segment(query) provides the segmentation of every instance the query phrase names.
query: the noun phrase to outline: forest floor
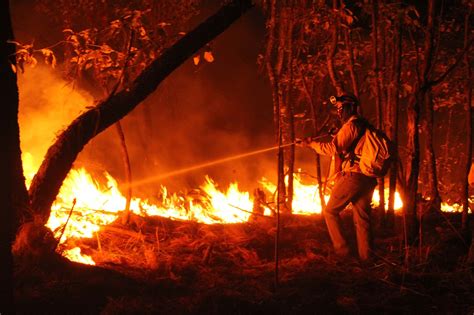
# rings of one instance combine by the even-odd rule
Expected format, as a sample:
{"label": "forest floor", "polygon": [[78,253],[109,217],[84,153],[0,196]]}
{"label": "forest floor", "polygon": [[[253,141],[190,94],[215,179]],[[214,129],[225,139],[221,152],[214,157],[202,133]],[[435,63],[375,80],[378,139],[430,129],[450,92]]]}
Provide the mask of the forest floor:
{"label": "forest floor", "polygon": [[[423,246],[412,248],[406,265],[404,247],[397,232],[391,234],[381,227],[376,232],[374,259],[371,263],[361,264],[355,257],[341,260],[334,256],[323,219],[319,216],[296,216],[282,219],[283,225],[280,232],[278,285],[275,285],[275,226],[273,219],[264,218],[244,224],[210,225],[157,218],[133,218],[131,226],[125,227],[117,223],[101,230],[96,238],[77,241],[85,253],[91,255],[98,266],[90,266],[72,263],[55,254],[28,262],[23,259],[16,260],[15,289],[17,314],[41,313],[54,314],[74,313],[101,314],[349,314],[474,314],[474,266],[467,263],[469,244],[465,244],[456,232],[460,219],[460,214],[434,213],[424,221]],[[355,238],[350,210],[343,214],[343,226],[351,240]],[[351,245],[355,250],[355,240]],[[396,226],[400,225],[398,216]]]}

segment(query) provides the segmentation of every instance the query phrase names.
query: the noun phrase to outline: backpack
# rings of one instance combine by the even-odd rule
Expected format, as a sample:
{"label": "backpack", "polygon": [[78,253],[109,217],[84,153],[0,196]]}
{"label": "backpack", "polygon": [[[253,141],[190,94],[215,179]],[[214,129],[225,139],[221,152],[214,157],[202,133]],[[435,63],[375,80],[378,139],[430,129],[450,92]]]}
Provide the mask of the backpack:
{"label": "backpack", "polygon": [[364,142],[361,151],[361,156],[358,158],[361,171],[364,175],[371,177],[382,177],[386,175],[390,167],[392,161],[395,156],[395,148],[393,142],[387,137],[385,133],[366,122],[365,125],[365,131],[362,137]]}
{"label": "backpack", "polygon": [[[361,133],[350,148],[350,157],[352,161],[358,161],[361,172],[365,175],[371,177],[384,177],[390,168],[390,164],[395,156],[395,147],[385,133],[371,125],[366,119],[361,119],[355,122],[360,125],[362,129]],[[354,154],[354,150],[361,140],[364,141],[362,145],[360,158]]]}

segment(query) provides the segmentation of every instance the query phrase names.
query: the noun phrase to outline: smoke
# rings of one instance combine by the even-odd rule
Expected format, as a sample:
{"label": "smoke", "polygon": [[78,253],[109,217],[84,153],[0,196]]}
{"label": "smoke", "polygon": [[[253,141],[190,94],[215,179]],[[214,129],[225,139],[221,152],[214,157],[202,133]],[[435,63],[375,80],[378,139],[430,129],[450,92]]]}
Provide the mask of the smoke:
{"label": "smoke", "polygon": [[93,103],[92,97],[87,93],[74,88],[72,84],[65,81],[60,78],[60,74],[55,70],[49,67],[43,66],[38,66],[34,68],[28,67],[25,72],[18,74],[19,100],[19,117],[21,146],[24,158],[29,162],[25,166],[25,177],[31,178],[37,170],[48,148],[54,141],[57,134],[63,129],[88,106]]}

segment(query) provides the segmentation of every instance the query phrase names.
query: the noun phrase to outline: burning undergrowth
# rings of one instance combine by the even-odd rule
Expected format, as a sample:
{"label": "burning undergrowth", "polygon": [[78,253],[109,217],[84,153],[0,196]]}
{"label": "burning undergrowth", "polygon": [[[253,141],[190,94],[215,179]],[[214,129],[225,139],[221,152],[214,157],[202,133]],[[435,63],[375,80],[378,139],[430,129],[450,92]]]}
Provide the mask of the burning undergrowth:
{"label": "burning undergrowth", "polygon": [[[275,222],[274,218],[260,217],[245,223],[223,224],[207,224],[194,221],[180,221],[159,217],[143,217],[132,214],[129,226],[122,225],[120,218],[99,230],[92,238],[71,238],[69,242],[79,247],[96,262],[99,268],[90,269],[69,263],[67,268],[78,269],[82,272],[65,272],[55,264],[48,273],[25,282],[18,280],[18,290],[24,294],[20,300],[25,311],[41,299],[50,299],[50,293],[59,304],[41,304],[45,311],[57,311],[57,307],[68,306],[78,293],[90,303],[78,305],[77,309],[108,314],[125,313],[202,313],[211,314],[234,313],[313,313],[315,309],[323,313],[364,313],[371,312],[400,313],[413,311],[413,307],[421,311],[432,310],[442,313],[455,310],[466,311],[474,300],[471,294],[473,287],[468,275],[469,270],[463,259],[465,251],[454,251],[455,237],[446,223],[438,222],[443,231],[439,232],[440,237],[453,236],[449,241],[453,264],[448,270],[435,253],[447,253],[440,238],[423,247],[423,259],[419,260],[415,249],[409,272],[404,266],[402,245],[397,237],[377,233],[377,258],[372,265],[363,265],[353,258],[339,259],[332,254],[330,242],[322,216],[299,216],[283,217],[279,245],[279,284],[275,292]],[[354,235],[351,212],[343,212],[344,229],[349,235]],[[103,267],[119,273],[105,275]],[[68,288],[62,293],[58,288]]]}

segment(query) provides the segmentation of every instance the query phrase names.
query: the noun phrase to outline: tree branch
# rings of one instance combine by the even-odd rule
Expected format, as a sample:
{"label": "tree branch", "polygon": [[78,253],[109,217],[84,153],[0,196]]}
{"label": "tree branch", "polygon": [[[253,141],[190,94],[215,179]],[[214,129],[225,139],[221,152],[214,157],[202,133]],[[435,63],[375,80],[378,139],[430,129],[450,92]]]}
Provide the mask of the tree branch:
{"label": "tree branch", "polygon": [[65,178],[78,154],[93,137],[107,128],[126,115],[151,94],[164,79],[199,49],[226,29],[254,5],[251,0],[233,0],[220,8],[217,12],[184,36],[172,46],[164,51],[162,55],[151,63],[132,83],[129,87],[101,102],[95,107],[77,117],[59,136],[54,144],[49,148],[44,160],[33,180],[29,191],[32,208],[45,223],[49,216],[51,206]]}

